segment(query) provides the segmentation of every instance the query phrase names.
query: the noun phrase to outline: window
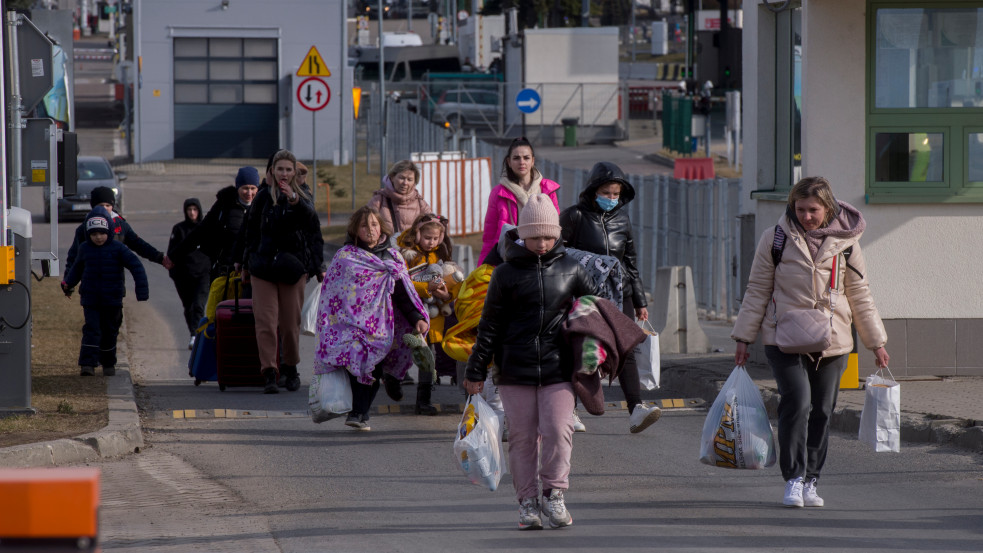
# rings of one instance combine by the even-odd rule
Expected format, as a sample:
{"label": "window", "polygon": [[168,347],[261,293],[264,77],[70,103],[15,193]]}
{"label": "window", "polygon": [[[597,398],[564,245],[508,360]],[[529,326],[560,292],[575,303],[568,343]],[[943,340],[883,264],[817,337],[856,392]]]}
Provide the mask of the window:
{"label": "window", "polygon": [[867,36],[869,66],[867,101],[867,199],[872,203],[983,202],[983,35],[983,9],[978,2],[955,0],[943,3],[924,0],[869,0]]}
{"label": "window", "polygon": [[174,96],[176,104],[277,104],[277,56],[275,39],[229,38],[181,38],[174,38]]}

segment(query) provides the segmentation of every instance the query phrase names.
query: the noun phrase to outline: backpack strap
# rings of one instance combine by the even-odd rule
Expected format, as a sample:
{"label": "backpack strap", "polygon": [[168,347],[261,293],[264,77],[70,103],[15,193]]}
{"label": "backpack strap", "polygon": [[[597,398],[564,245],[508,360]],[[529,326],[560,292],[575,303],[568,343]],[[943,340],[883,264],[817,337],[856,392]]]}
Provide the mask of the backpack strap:
{"label": "backpack strap", "polygon": [[853,250],[853,246],[850,247],[843,251],[844,260],[846,267],[852,270],[861,278],[863,278],[863,274],[854,266],[850,265],[849,260],[852,254]]}
{"label": "backpack strap", "polygon": [[781,226],[776,224],[771,254],[774,266],[777,267],[781,260],[786,240],[786,236]]}
{"label": "backpack strap", "polygon": [[389,210],[392,218],[393,230],[393,234],[396,235],[402,230],[399,223],[392,199],[387,196],[386,198],[388,210]]}

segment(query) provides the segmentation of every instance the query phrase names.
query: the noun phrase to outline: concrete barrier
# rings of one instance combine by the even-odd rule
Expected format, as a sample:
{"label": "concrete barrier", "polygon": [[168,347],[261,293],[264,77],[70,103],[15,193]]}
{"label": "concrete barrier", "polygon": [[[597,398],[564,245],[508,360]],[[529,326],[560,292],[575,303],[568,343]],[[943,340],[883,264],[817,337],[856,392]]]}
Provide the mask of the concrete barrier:
{"label": "concrete barrier", "polygon": [[710,342],[701,327],[698,320],[691,268],[687,266],[660,267],[656,273],[656,282],[653,307],[650,317],[653,326],[659,334],[661,353],[705,353],[710,351]]}

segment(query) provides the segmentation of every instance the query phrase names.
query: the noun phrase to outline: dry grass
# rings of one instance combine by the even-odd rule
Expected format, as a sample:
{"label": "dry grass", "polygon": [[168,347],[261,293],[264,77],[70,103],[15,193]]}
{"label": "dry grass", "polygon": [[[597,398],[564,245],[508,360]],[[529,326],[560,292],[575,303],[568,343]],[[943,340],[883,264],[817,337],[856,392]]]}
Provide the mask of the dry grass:
{"label": "dry grass", "polygon": [[32,297],[33,330],[32,337],[32,390],[31,403],[38,413],[30,416],[17,416],[0,419],[0,447],[71,437],[98,430],[108,423],[108,407],[105,381],[103,377],[83,378],[79,376],[77,360],[83,317],[77,294],[70,300],[63,297],[57,278],[32,283]]}

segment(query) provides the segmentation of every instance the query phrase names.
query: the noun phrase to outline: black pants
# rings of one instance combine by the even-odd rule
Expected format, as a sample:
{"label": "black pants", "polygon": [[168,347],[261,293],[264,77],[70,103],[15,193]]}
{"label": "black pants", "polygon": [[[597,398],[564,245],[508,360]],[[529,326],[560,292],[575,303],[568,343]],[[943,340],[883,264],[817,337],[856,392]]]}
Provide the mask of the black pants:
{"label": "black pants", "polygon": [[[630,414],[636,406],[641,403],[640,392],[641,388],[638,368],[634,352],[634,349],[626,354],[621,373],[618,377],[619,383],[624,395]],[[623,296],[623,313],[629,317],[634,321],[635,317],[633,300],[630,295]]]}
{"label": "black pants", "polygon": [[352,389],[353,400],[351,414],[362,416],[362,420],[369,421],[369,412],[375,397],[380,387],[380,384],[383,373],[383,366],[380,364],[373,369],[372,375],[375,379],[372,384],[367,385],[359,382],[357,377],[349,372],[348,373]]}
{"label": "black pants", "polygon": [[82,338],[78,362],[79,366],[90,366],[115,367],[117,361],[116,350],[116,344],[119,331],[122,321],[122,306],[83,306],[84,318],[84,323],[82,331]]}
{"label": "black pants", "polygon": [[819,476],[826,459],[828,444],[829,425],[838,394],[840,379],[847,365],[848,355],[822,358],[817,365],[808,356],[784,353],[776,346],[765,346],[765,353],[773,372],[781,397],[778,408],[779,464],[785,481],[802,476],[808,481]]}
{"label": "black pants", "polygon": [[188,275],[171,276],[183,306],[184,318],[190,335],[194,335],[200,321],[203,316],[209,293],[210,284],[209,275],[205,274],[198,276]]}

